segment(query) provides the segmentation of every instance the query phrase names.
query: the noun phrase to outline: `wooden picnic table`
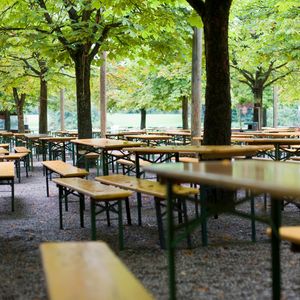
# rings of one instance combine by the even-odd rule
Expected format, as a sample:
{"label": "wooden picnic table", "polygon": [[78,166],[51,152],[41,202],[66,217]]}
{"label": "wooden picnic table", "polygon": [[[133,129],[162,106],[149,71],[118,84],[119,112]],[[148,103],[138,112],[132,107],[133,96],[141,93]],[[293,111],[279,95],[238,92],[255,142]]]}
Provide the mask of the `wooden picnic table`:
{"label": "wooden picnic table", "polygon": [[[109,155],[108,151],[117,150],[123,152],[123,148],[134,147],[138,147],[144,144],[140,142],[134,142],[123,140],[108,139],[100,138],[95,139],[78,139],[70,141],[76,146],[76,156],[77,160],[76,164],[78,165],[78,161],[80,161],[82,156],[89,153],[94,152],[101,154],[102,164],[103,175],[108,175],[109,171],[108,170],[108,159]],[[85,153],[83,155],[79,155],[79,148],[84,150]],[[75,165],[75,160],[73,162]]]}
{"label": "wooden picnic table", "polygon": [[9,185],[11,188],[11,210],[14,211],[14,179],[15,175],[14,164],[13,162],[0,162],[0,185]]}
{"label": "wooden picnic table", "polygon": [[168,143],[168,141],[172,139],[172,136],[168,135],[164,135],[156,134],[157,135],[151,134],[152,135],[146,134],[143,134],[139,135],[125,135],[124,138],[128,140],[134,140],[144,142],[146,142],[148,146],[152,143],[158,144],[160,142]]}
{"label": "wooden picnic table", "polygon": [[[270,152],[267,153],[269,157],[270,157],[275,160],[285,160],[289,158],[290,156],[300,154],[300,148],[296,149],[293,150],[295,151],[290,151],[287,147],[295,145],[300,145],[300,139],[298,138],[232,138],[231,141],[232,142],[240,143],[250,145],[273,145],[275,149],[275,154],[271,156]],[[284,153],[286,155],[281,155]]]}
{"label": "wooden picnic table", "polygon": [[[175,277],[175,255],[176,240],[173,221],[173,199],[172,184],[180,182],[187,182],[196,183],[201,185],[201,200],[202,204],[206,203],[205,196],[205,186],[211,186],[233,190],[242,189],[249,190],[255,193],[268,193],[271,197],[271,209],[272,231],[271,241],[272,273],[272,283],[273,299],[279,300],[281,295],[280,256],[280,242],[278,232],[280,226],[281,214],[281,202],[284,196],[300,198],[300,187],[299,183],[300,167],[298,164],[289,164],[281,162],[267,161],[240,160],[238,161],[222,161],[191,163],[185,164],[181,163],[163,164],[144,167],[145,171],[155,174],[167,182],[168,201],[167,202],[168,228],[167,229],[169,238],[168,243],[168,258],[170,299],[175,299],[176,294]],[[205,206],[203,209],[202,221],[197,222],[203,228],[204,224]],[[195,225],[195,220],[191,220],[191,222]]]}
{"label": "wooden picnic table", "polygon": [[[168,146],[146,147],[138,147],[124,148],[123,150],[134,154],[135,156],[136,172],[137,176],[140,176],[140,166],[139,164],[140,158],[155,163],[168,161],[173,156],[178,163],[179,159],[179,154],[193,154],[197,155],[199,160],[216,159],[232,158],[233,157],[242,156],[251,157],[262,151],[268,151],[273,149],[273,146],[269,145],[261,145],[257,146],[249,145],[230,145],[226,146],[218,145],[204,145],[200,146]],[[147,154],[157,154],[158,156],[151,158],[151,155]],[[144,156],[148,155],[148,157]]]}
{"label": "wooden picnic table", "polygon": [[43,154],[43,158],[44,162],[47,158],[46,156],[47,150],[47,146],[48,148],[48,152],[49,160],[57,159],[59,155],[63,161],[66,161],[66,149],[70,150],[73,154],[71,140],[75,139],[74,138],[65,136],[61,136],[59,137],[43,137],[38,139],[42,142]]}

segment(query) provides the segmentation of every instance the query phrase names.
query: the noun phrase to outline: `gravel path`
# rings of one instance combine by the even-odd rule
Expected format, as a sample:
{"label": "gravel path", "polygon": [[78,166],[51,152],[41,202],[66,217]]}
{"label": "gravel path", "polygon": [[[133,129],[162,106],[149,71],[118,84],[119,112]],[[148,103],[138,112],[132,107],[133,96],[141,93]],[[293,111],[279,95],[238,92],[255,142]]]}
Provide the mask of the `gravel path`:
{"label": "gravel path", "polygon": [[[64,213],[65,230],[58,230],[58,191],[53,183],[50,187],[50,198],[45,197],[45,179],[42,174],[41,164],[36,162],[34,172],[30,172],[29,178],[22,177],[22,183],[15,185],[16,204],[14,214],[10,210],[10,200],[9,193],[0,192],[0,299],[6,300],[23,299],[46,299],[45,279],[42,270],[39,249],[39,243],[47,241],[70,241],[89,240],[90,233],[88,204],[85,214],[86,228],[82,229],[79,224],[78,203],[70,203],[69,212]],[[189,250],[183,244],[177,252],[176,266],[178,274],[177,279],[178,299],[271,299],[271,279],[270,244],[268,238],[264,234],[266,226],[257,223],[257,244],[250,243],[251,235],[250,222],[236,217],[223,215],[216,219],[211,219],[208,224],[209,236],[209,247],[201,247],[200,241],[201,233],[197,230],[193,235],[193,249]],[[133,220],[133,226],[125,226],[125,241],[126,249],[119,254],[122,260],[153,294],[158,299],[167,299],[168,293],[167,282],[167,267],[166,252],[159,248],[156,222],[153,201],[146,197],[143,207],[143,227],[137,226],[136,203],[134,198],[131,202],[131,209]],[[282,265],[283,299],[300,299],[300,254],[290,252],[288,243],[283,242],[282,247]],[[108,243],[114,251],[118,252],[117,237],[117,223],[113,222],[112,227],[107,227],[104,220],[98,223],[98,238]],[[283,213],[283,224],[299,224],[300,212],[294,205],[289,204]],[[262,201],[256,201],[256,211],[263,214]],[[1,186],[1,191],[8,190],[5,186]],[[248,203],[241,209],[248,209]]]}

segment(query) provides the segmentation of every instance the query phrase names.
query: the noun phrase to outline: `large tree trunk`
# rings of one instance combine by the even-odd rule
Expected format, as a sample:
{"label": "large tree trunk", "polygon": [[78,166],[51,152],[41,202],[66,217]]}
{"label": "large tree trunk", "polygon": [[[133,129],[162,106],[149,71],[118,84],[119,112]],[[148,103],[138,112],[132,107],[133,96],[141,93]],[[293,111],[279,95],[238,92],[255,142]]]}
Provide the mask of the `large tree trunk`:
{"label": "large tree trunk", "polygon": [[7,109],[5,112],[5,130],[10,131],[11,129],[10,117],[10,113]]}
{"label": "large tree trunk", "polygon": [[205,13],[202,17],[204,25],[204,29],[206,62],[206,77],[207,75],[205,102],[206,108],[204,126],[204,137],[203,144],[210,145],[229,145],[231,141],[231,108],[230,85],[229,63],[228,44],[228,22],[231,0],[225,1],[205,1]]}
{"label": "large tree trunk", "polygon": [[40,99],[39,118],[39,133],[42,134],[47,134],[48,132],[48,127],[47,108],[47,82],[41,75],[40,82]]}
{"label": "large tree trunk", "polygon": [[64,108],[65,103],[64,94],[64,89],[61,89],[60,92],[60,130],[63,131],[65,130],[65,124],[64,111],[65,113]]}
{"label": "large tree trunk", "polygon": [[191,131],[192,145],[200,144],[199,140],[193,140],[193,137],[200,136],[201,134],[201,78],[202,56],[202,29],[194,27],[193,43],[192,60],[192,92],[191,115]]}
{"label": "large tree trunk", "polygon": [[252,93],[253,91],[254,102],[253,121],[253,122],[257,122],[259,131],[261,129],[263,122],[263,111],[262,107],[263,95],[263,87],[255,87],[257,88],[253,88]]}
{"label": "large tree trunk", "polygon": [[91,106],[90,93],[90,66],[91,62],[89,61],[88,56],[84,51],[78,51],[73,59],[75,64],[76,82],[77,109],[78,129],[78,138],[91,138],[92,136]]}
{"label": "large tree trunk", "polygon": [[189,128],[188,119],[188,98],[187,96],[183,96],[182,99],[182,127],[183,129],[187,129]]}
{"label": "large tree trunk", "polygon": [[273,127],[276,128],[278,127],[278,101],[279,97],[278,92],[278,88],[279,87],[275,86],[273,88]]}
{"label": "large tree trunk", "polygon": [[147,109],[143,108],[141,109],[140,110],[141,116],[141,120],[140,129],[145,129],[146,127],[146,110]]}
{"label": "large tree trunk", "polygon": [[13,93],[14,99],[16,106],[17,115],[18,121],[18,131],[19,133],[23,133],[25,132],[24,119],[24,114],[23,110],[26,96],[26,94],[22,93],[20,98],[19,96],[17,88],[13,88]]}
{"label": "large tree trunk", "polygon": [[106,138],[106,132],[107,131],[106,124],[106,113],[107,109],[106,96],[106,58],[107,56],[105,50],[102,54],[103,63],[102,64],[100,68],[100,122],[101,138]]}

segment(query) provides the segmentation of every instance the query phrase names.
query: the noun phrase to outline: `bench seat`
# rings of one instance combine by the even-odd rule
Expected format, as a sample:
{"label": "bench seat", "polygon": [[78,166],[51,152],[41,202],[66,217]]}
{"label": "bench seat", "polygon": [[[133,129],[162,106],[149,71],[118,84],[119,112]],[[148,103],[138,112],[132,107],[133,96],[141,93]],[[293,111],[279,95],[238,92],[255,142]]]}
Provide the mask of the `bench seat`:
{"label": "bench seat", "polygon": [[15,148],[14,146],[14,151],[17,153],[31,153],[31,152],[28,148],[21,146],[16,146]]}
{"label": "bench seat", "polygon": [[59,176],[63,178],[74,177],[78,177],[82,178],[87,176],[89,173],[85,170],[74,166],[65,162],[58,160],[52,160],[50,161],[43,161],[42,164],[46,172],[46,187],[47,197],[49,197],[49,178],[51,178],[51,174],[54,173],[58,174]]}
{"label": "bench seat", "polygon": [[[116,174],[117,175],[100,176],[95,178],[95,180],[108,185],[111,185],[128,190],[149,195],[154,197],[158,230],[159,234],[159,239],[161,248],[165,248],[165,240],[164,236],[163,223],[162,219],[164,215],[161,210],[161,207],[165,205],[160,201],[166,199],[166,185],[159,182],[138,178],[131,176]],[[196,197],[199,193],[199,189],[195,188],[185,187],[178,185],[174,185],[173,188],[175,194],[184,198],[191,195]],[[184,200],[182,201],[184,202],[178,201],[177,205],[179,222],[182,222],[182,214],[186,221],[187,219],[187,215],[186,206]],[[141,200],[139,203],[139,196],[138,199],[138,220],[140,226],[141,224]],[[196,200],[196,212],[198,209],[198,205]]]}
{"label": "bench seat", "polygon": [[[285,240],[291,242],[292,244],[299,245],[300,247],[300,226],[283,226],[279,228],[279,233],[281,240]],[[269,228],[267,229],[267,233],[270,237],[272,232],[271,228]],[[300,252],[300,248],[299,246],[299,250]]]}
{"label": "bench seat", "polygon": [[104,242],[65,242],[63,243],[43,243],[40,247],[44,271],[46,278],[49,299],[54,300],[68,300],[81,299],[90,300],[94,299],[103,300],[114,300],[118,299],[127,300],[137,299],[142,300],[150,300],[155,298],[148,292],[123,263]]}
{"label": "bench seat", "polygon": [[[100,176],[94,179],[104,184],[113,185],[122,188],[137,192],[146,194],[162,199],[166,199],[166,185],[159,182],[138,178],[131,176],[124,175],[118,174],[114,174],[116,175]],[[175,193],[181,196],[187,196],[193,194],[193,195],[198,194],[199,190],[195,188],[184,187],[179,185],[174,185],[174,193]]]}
{"label": "bench seat", "polygon": [[[132,195],[132,192],[121,189],[116,187],[104,185],[99,182],[76,177],[72,178],[54,178],[52,182],[56,183],[59,189],[59,205],[60,227],[63,230],[62,213],[62,202],[67,199],[68,194],[72,194],[79,197],[80,203],[80,214],[81,226],[83,227],[84,196],[90,197],[91,213],[91,239],[96,240],[96,215],[102,212],[106,212],[106,214],[113,212],[118,214],[119,232],[119,241],[120,249],[123,249],[123,232],[122,209],[122,201],[126,200],[126,207],[128,222],[131,225],[129,206],[128,197]],[[99,212],[96,211],[97,207],[100,207]],[[112,201],[116,203],[111,204]]]}

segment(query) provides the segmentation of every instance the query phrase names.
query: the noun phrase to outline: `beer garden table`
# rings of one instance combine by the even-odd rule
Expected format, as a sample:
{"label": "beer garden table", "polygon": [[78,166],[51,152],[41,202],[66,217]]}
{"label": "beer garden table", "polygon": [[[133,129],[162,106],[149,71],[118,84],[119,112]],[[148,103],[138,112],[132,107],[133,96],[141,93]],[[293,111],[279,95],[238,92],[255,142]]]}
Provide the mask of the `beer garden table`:
{"label": "beer garden table", "polygon": [[[170,299],[176,299],[175,262],[175,248],[178,241],[175,237],[175,231],[173,221],[173,191],[172,186],[174,182],[196,183],[201,185],[201,201],[202,205],[206,203],[206,199],[205,186],[211,186],[233,190],[242,189],[250,190],[255,193],[269,193],[271,197],[271,216],[270,221],[272,228],[271,245],[272,267],[272,287],[273,299],[279,300],[281,295],[280,254],[280,242],[278,233],[278,229],[281,224],[281,202],[283,197],[287,196],[300,198],[300,187],[299,182],[300,172],[300,168],[298,164],[287,164],[282,162],[268,161],[240,160],[232,162],[226,161],[217,161],[193,163],[172,163],[155,165],[144,167],[145,171],[155,174],[167,182],[167,217],[168,223],[167,228],[168,242],[167,240],[168,257],[169,287]],[[203,220],[206,213],[205,209],[201,211],[201,217],[190,221],[188,231],[190,232],[198,226],[203,224]]]}
{"label": "beer garden table", "polygon": [[[275,154],[273,155],[269,153],[267,153],[268,156],[274,160],[287,160],[290,156],[300,154],[300,148],[296,149],[292,152],[287,150],[285,146],[287,146],[300,145],[300,139],[298,138],[232,138],[231,141],[233,142],[245,144],[250,145],[273,145],[275,148]],[[286,154],[282,156],[282,152]]]}
{"label": "beer garden table", "polygon": [[9,185],[11,188],[11,210],[14,211],[14,176],[15,178],[14,163],[12,162],[0,162],[0,185]]}
{"label": "beer garden table", "polygon": [[[76,165],[78,165],[78,163],[81,159],[79,153],[79,148],[86,152],[82,155],[94,152],[101,154],[102,164],[103,175],[108,175],[109,172],[108,167],[108,159],[109,155],[108,151],[117,150],[124,152],[122,148],[134,147],[138,147],[144,144],[140,142],[133,142],[122,140],[108,139],[100,138],[95,139],[78,139],[70,141],[76,146],[76,156],[77,160]],[[75,160],[73,162],[75,165]]]}

